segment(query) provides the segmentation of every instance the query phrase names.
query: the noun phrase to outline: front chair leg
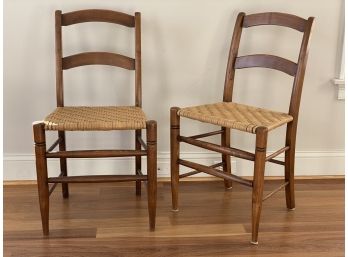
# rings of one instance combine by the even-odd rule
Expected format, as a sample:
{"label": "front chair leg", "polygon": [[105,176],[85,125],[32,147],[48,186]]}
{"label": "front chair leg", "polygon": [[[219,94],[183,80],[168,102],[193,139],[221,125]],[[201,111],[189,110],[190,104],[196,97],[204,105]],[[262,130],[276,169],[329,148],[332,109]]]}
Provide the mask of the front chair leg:
{"label": "front chair leg", "polygon": [[[66,149],[66,145],[65,132],[63,131],[58,131],[58,136],[60,140],[59,145],[59,150],[61,151],[65,151]],[[63,176],[67,176],[67,159],[65,158],[60,158],[60,166],[61,172]],[[69,192],[68,183],[62,183],[62,192],[63,198],[68,198],[69,196]]]}
{"label": "front chair leg", "polygon": [[157,194],[157,125],[156,121],[147,121],[146,125],[147,141],[147,160],[148,192],[148,204],[149,220],[150,230],[155,231],[156,208]]}
{"label": "front chair leg", "polygon": [[43,234],[45,235],[49,235],[49,198],[48,177],[47,170],[46,147],[46,140],[45,136],[44,123],[34,123],[33,126],[34,137],[35,147],[36,167],[37,173],[37,182],[38,188],[40,209],[41,215]]}
{"label": "front chair leg", "polygon": [[171,167],[171,180],[172,202],[172,210],[174,211],[178,211],[178,197],[179,175],[179,164],[178,162],[180,150],[180,144],[178,140],[178,138],[180,134],[180,117],[177,112],[181,109],[177,107],[172,107],[170,110],[170,149],[171,161],[170,159]]}
{"label": "front chair leg", "polygon": [[[221,145],[225,147],[230,147],[230,129],[225,127],[222,127],[221,141]],[[222,153],[223,171],[226,173],[231,174],[231,156],[223,154]],[[227,189],[231,189],[232,187],[232,181],[230,180],[225,179],[224,182],[226,190]]]}
{"label": "front chair leg", "polygon": [[267,128],[259,127],[256,131],[256,146],[255,153],[254,170],[254,174],[252,196],[252,237],[251,244],[258,244],[258,234],[260,218],[262,205],[264,182],[265,160],[266,156],[267,140],[268,132]]}

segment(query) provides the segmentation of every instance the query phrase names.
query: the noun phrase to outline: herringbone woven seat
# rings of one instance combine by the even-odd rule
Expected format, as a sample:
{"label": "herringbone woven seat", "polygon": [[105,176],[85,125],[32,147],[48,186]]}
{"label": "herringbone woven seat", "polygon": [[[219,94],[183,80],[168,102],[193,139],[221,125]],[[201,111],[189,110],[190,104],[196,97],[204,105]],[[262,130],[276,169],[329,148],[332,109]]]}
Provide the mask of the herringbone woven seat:
{"label": "herringbone woven seat", "polygon": [[278,112],[246,105],[228,102],[219,102],[221,103],[210,104],[191,107],[183,108],[178,111],[178,115],[184,117],[225,127],[231,128],[252,133],[256,133],[257,127],[265,127],[271,130],[293,120],[292,116],[285,113]]}
{"label": "herringbone woven seat", "polygon": [[142,129],[146,128],[146,118],[144,113],[141,108],[133,106],[124,106],[90,107],[86,107],[57,107],[54,112],[47,116],[44,121],[46,130],[75,131],[87,131],[110,130],[128,130]]}

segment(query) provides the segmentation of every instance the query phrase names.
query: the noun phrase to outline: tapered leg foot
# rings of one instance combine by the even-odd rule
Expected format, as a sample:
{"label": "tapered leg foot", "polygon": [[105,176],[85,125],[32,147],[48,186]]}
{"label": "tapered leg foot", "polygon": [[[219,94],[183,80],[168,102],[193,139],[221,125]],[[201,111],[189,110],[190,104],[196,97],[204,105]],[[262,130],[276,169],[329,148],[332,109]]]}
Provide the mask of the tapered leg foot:
{"label": "tapered leg foot", "polygon": [[177,212],[178,210],[178,197],[179,177],[179,165],[178,161],[179,157],[180,147],[178,138],[180,134],[180,116],[177,114],[180,109],[177,107],[172,107],[170,111],[170,132],[171,162],[171,180],[172,202],[172,211]]}
{"label": "tapered leg foot", "polygon": [[265,128],[261,127],[256,130],[256,147],[255,151],[254,172],[253,186],[252,197],[252,238],[251,243],[256,244],[258,241],[258,237],[259,225],[262,207],[264,180],[265,161],[266,155],[267,140],[268,130]]}
{"label": "tapered leg foot", "polygon": [[156,213],[157,191],[157,123],[154,121],[148,121],[146,125],[147,135],[147,169],[148,175],[147,173],[148,179],[148,202],[149,222],[150,230],[153,231],[155,230]]}
{"label": "tapered leg foot", "polygon": [[41,216],[43,233],[46,237],[49,233],[49,195],[48,180],[47,167],[45,134],[44,125],[43,123],[34,123],[33,126],[34,137],[35,147],[36,167],[37,175],[37,180],[39,199],[40,210]]}

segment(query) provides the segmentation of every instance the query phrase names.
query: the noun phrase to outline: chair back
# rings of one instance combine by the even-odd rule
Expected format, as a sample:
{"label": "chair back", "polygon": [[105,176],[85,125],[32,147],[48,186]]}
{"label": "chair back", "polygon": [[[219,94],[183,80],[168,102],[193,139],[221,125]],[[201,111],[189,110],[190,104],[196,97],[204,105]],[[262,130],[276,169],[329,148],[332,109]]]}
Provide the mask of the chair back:
{"label": "chair back", "polygon": [[[247,15],[244,13],[239,13],[235,24],[229,55],[225,80],[223,101],[231,103],[232,99],[235,70],[239,69],[255,67],[261,67],[273,69],[286,73],[294,78],[293,86],[289,110],[289,114],[293,116],[295,123],[297,122],[298,115],[301,96],[309,48],[308,47],[314,18],[310,16],[307,20],[297,16],[283,13],[271,12]],[[247,28],[261,25],[274,25],[287,27],[303,33],[302,41],[297,63],[281,57],[272,55],[260,54],[242,56],[238,56],[238,50],[243,28]]]}
{"label": "chair back", "polygon": [[[93,9],[89,9],[65,13],[63,14],[59,9],[55,13],[55,27],[56,79],[56,88],[57,106],[60,107],[64,106],[63,79],[63,70],[67,70],[76,67],[88,65],[109,65],[135,71],[135,106],[141,107],[142,103],[141,82],[141,14],[137,11],[134,16],[123,13],[109,10]],[[135,58],[133,58],[114,53],[104,52],[85,52],[63,57],[62,48],[62,27],[85,22],[104,22],[117,24],[133,28],[135,29]]]}

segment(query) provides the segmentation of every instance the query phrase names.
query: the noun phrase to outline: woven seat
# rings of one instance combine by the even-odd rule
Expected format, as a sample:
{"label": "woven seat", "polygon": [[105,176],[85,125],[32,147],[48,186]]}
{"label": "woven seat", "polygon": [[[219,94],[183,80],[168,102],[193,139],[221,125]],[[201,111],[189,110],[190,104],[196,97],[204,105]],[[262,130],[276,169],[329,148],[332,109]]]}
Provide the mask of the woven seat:
{"label": "woven seat", "polygon": [[110,106],[106,107],[57,107],[54,112],[47,116],[44,121],[46,130],[75,131],[87,131],[110,130],[129,130],[142,129],[146,128],[146,118],[144,113],[141,108],[133,106]]}
{"label": "woven seat", "polygon": [[178,115],[188,118],[221,126],[235,129],[252,133],[256,133],[256,129],[259,127],[266,127],[269,131],[293,120],[293,117],[287,114],[268,110],[236,103],[226,102],[219,102],[221,103],[210,104],[191,107],[183,108],[178,111]]}

